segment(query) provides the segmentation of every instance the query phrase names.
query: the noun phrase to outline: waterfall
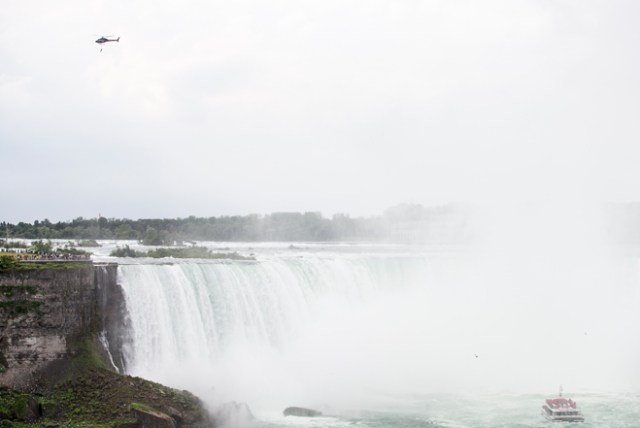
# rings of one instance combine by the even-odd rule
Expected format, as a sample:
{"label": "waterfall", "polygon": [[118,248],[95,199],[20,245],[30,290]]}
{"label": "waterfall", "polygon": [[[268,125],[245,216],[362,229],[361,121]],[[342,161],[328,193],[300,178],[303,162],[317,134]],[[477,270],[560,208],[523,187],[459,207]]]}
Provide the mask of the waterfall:
{"label": "waterfall", "polygon": [[[243,399],[233,395],[246,393],[238,382],[260,388],[260,382],[301,382],[292,378],[303,376],[309,379],[319,376],[320,355],[308,356],[309,352],[322,353],[325,346],[350,348],[343,330],[354,324],[366,308],[404,290],[417,287],[425,280],[428,264],[424,256],[339,255],[335,256],[276,257],[260,261],[237,261],[215,262],[181,261],[170,265],[144,264],[121,265],[119,273],[131,324],[131,344],[123,350],[129,373],[198,391],[202,395],[217,394],[216,399]],[[219,390],[226,383],[231,384],[227,390]]]}
{"label": "waterfall", "polygon": [[639,373],[633,364],[640,352],[624,332],[638,321],[635,271],[629,258],[613,266],[606,260],[584,258],[508,253],[506,257],[483,258],[461,252],[394,252],[382,254],[363,252],[288,252],[259,254],[256,261],[223,261],[175,260],[171,265],[134,260],[119,267],[119,280],[124,291],[130,332],[123,353],[128,373],[193,391],[207,402],[246,401],[256,413],[281,412],[286,406],[359,405],[383,395],[438,391],[504,390],[511,387],[520,392],[547,391],[562,383],[576,390],[633,388],[628,373]]}

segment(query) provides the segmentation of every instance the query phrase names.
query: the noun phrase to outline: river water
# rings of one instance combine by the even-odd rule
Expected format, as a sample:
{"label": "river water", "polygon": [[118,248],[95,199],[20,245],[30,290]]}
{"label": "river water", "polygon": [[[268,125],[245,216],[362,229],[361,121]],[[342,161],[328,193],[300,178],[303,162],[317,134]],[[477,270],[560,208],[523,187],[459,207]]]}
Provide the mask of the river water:
{"label": "river water", "polygon": [[[212,408],[231,401],[247,403],[256,418],[248,424],[259,427],[309,426],[416,427],[528,427],[563,426],[546,422],[540,414],[541,404],[563,385],[565,394],[579,403],[588,427],[640,427],[640,297],[638,257],[630,252],[560,254],[535,251],[481,253],[468,248],[365,244],[279,243],[203,243],[216,251],[251,255],[256,260],[111,259],[108,254],[118,243],[102,242],[95,259],[120,262],[119,281],[124,290],[131,327],[131,345],[125,351],[128,373],[194,392]],[[317,409],[330,416],[318,418],[283,417],[282,410],[290,405]]]}

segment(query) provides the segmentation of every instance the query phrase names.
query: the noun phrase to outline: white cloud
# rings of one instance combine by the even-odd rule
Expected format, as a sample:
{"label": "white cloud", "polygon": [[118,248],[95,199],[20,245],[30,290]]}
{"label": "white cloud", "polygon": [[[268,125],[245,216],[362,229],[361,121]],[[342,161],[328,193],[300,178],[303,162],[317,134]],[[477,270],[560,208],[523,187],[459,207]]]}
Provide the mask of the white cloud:
{"label": "white cloud", "polygon": [[[29,151],[68,170],[59,183],[79,177],[103,196],[87,207],[74,200],[64,201],[66,217],[112,211],[115,216],[182,216],[311,209],[371,213],[398,202],[440,203],[449,201],[523,199],[639,199],[636,166],[640,153],[636,147],[639,85],[636,42],[640,33],[630,18],[639,7],[629,2],[451,1],[337,1],[221,2],[115,1],[91,3],[69,0],[61,2],[7,2],[0,17],[0,55],[4,61],[0,84],[0,137],[11,173],[19,174]],[[14,220],[48,216],[48,208],[38,204],[39,187],[26,181],[21,190],[4,189],[1,197],[19,202],[0,212],[1,217]],[[119,35],[122,41],[99,48],[92,40],[105,33]],[[138,198],[140,209],[129,215],[130,200]]]}

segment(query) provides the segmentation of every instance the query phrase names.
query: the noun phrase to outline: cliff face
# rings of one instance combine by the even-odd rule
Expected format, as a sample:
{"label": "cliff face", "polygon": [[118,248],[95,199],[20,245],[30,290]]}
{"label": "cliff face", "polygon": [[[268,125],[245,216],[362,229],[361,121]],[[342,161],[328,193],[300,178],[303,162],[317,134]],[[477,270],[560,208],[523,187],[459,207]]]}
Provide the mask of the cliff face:
{"label": "cliff face", "polygon": [[109,354],[110,363],[116,371],[123,374],[126,370],[126,362],[122,350],[131,345],[129,316],[127,312],[123,290],[117,282],[117,264],[96,265],[94,269],[96,290],[97,314],[102,342]]}
{"label": "cliff face", "polygon": [[199,428],[215,426],[198,398],[185,391],[177,391],[149,381],[115,373],[123,370],[124,361],[121,351],[127,344],[127,314],[122,290],[117,283],[117,264],[95,265],[91,263],[61,263],[54,265],[35,263],[10,270],[0,270],[0,426],[9,426],[13,423],[35,423],[39,426],[51,426],[48,422],[55,421],[54,426],[114,426],[134,428],[183,427]]}
{"label": "cliff face", "polygon": [[117,265],[94,265],[87,263],[67,268],[48,268],[44,265],[33,265],[35,269],[0,271],[0,384],[17,390],[30,391],[56,381],[56,373],[63,373],[65,365],[79,353],[80,341],[104,331],[103,322],[114,322],[113,317],[107,315],[108,309],[123,304],[118,302]]}

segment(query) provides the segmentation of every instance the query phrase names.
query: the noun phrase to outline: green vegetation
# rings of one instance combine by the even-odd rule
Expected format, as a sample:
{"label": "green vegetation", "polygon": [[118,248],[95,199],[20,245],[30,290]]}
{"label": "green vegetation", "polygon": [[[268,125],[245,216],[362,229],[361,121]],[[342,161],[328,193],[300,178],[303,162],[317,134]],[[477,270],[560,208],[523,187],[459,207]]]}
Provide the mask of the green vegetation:
{"label": "green vegetation", "polygon": [[141,241],[144,245],[161,245],[169,240],[166,235],[167,234],[162,234],[158,232],[155,228],[151,226],[147,226],[143,237]]}
{"label": "green vegetation", "polygon": [[0,388],[0,427],[25,427],[40,428],[57,426],[62,427],[95,427],[112,428],[136,425],[136,421],[132,410],[157,411],[181,417],[182,421],[202,426],[211,426],[204,423],[206,415],[198,399],[185,392],[180,392],[162,385],[139,378],[121,375],[107,369],[103,359],[101,358],[97,338],[81,341],[79,355],[71,361],[71,366],[64,377],[59,380],[52,388],[28,394]]}
{"label": "green vegetation", "polygon": [[45,242],[41,240],[37,240],[32,242],[29,248],[30,253],[59,254],[78,255],[87,256],[92,253],[83,250],[78,249],[72,246],[70,242],[61,247],[55,247],[53,243],[49,240]]}
{"label": "green vegetation", "polygon": [[50,241],[45,242],[41,240],[38,240],[31,243],[30,250],[35,253],[52,253],[54,249],[53,247],[53,243],[49,240]]}
{"label": "green vegetation", "polygon": [[[35,262],[17,260],[13,257],[9,256],[0,256],[0,271],[15,270],[33,270],[56,269],[68,270],[79,269],[92,269],[92,261],[66,261],[46,260]],[[9,262],[4,262],[3,257],[8,257]]]}
{"label": "green vegetation", "polygon": [[335,214],[329,219],[316,212],[303,213],[287,212],[259,215],[208,217],[194,217],[171,219],[141,219],[137,220],[97,218],[89,219],[79,217],[71,221],[53,223],[46,219],[32,224],[21,222],[17,224],[0,223],[0,230],[6,230],[11,236],[32,239],[80,239],[84,240],[107,239],[126,239],[139,241],[146,245],[159,245],[168,246],[196,240],[225,241],[327,241],[350,240],[414,240],[416,230],[425,231],[446,220],[449,224],[449,230],[460,230],[457,240],[467,239],[467,211],[462,207],[452,205],[426,208],[420,205],[408,204],[391,208],[381,216],[353,218],[345,214]]}
{"label": "green vegetation", "polygon": [[228,253],[213,253],[209,248],[199,246],[178,248],[159,248],[148,251],[137,251],[132,249],[127,245],[123,247],[118,247],[110,253],[111,256],[118,257],[141,257],[164,258],[168,257],[181,258],[219,259],[246,260],[255,260],[255,257],[243,256],[236,252]]}
{"label": "green vegetation", "polygon": [[121,375],[108,370],[100,355],[99,346],[95,340],[86,340],[80,344],[81,353],[73,362],[69,375],[55,386],[49,395],[45,396],[68,421],[75,423],[85,422],[91,426],[116,426],[120,424],[134,422],[131,412],[131,408],[146,409],[158,409],[171,408],[183,412],[199,412],[199,402],[194,397],[190,398],[170,388],[139,378]]}
{"label": "green vegetation", "polygon": [[44,303],[40,301],[26,300],[11,300],[9,301],[0,301],[0,313],[4,316],[10,318],[14,318],[36,310]]}
{"label": "green vegetation", "polygon": [[135,403],[131,403],[131,408],[137,410],[147,411],[147,412],[151,411],[155,411],[156,410],[151,407],[142,403],[133,402]]}
{"label": "green vegetation", "polygon": [[37,399],[31,395],[14,391],[4,388],[0,388],[0,421],[0,427],[14,427],[29,426],[28,422],[37,418],[36,412],[39,404]]}
{"label": "green vegetation", "polygon": [[45,242],[39,240],[33,242],[28,252],[19,254],[14,252],[0,252],[0,272],[12,270],[49,269],[82,269],[91,267],[91,262],[89,258],[91,253],[71,247],[67,245],[61,248],[54,248],[51,241]]}
{"label": "green vegetation", "polygon": [[4,284],[0,286],[0,295],[7,300],[0,301],[0,315],[8,319],[12,319],[38,310],[43,305],[43,301],[32,300],[28,300],[38,293],[39,287],[35,285],[16,285]]}
{"label": "green vegetation", "polygon": [[40,287],[36,285],[13,285],[5,284],[0,286],[0,293],[6,298],[10,298],[17,294],[18,295],[22,294],[23,295],[34,295],[38,293]]}
{"label": "green vegetation", "polygon": [[90,256],[91,254],[90,252],[73,247],[68,244],[66,244],[62,247],[58,248],[55,249],[55,253],[60,254],[66,254],[74,256]]}
{"label": "green vegetation", "polygon": [[72,380],[85,374],[90,373],[95,370],[108,370],[108,367],[102,354],[99,350],[101,345],[98,345],[95,338],[86,338],[79,341],[77,345],[78,353],[76,357],[72,360],[65,377],[61,380],[59,384],[63,384],[68,381]]}
{"label": "green vegetation", "polygon": [[125,247],[117,247],[115,250],[111,251],[110,256],[117,257],[145,257],[147,253],[138,251],[132,249],[127,245],[123,246]]}
{"label": "green vegetation", "polygon": [[92,269],[92,263],[89,261],[85,262],[79,261],[45,261],[33,264],[35,263],[24,262],[20,263],[21,269],[61,269],[65,270],[80,269]]}
{"label": "green vegetation", "polygon": [[4,271],[8,270],[15,269],[18,267],[18,263],[14,256],[10,255],[2,254],[4,255],[0,255],[0,271]]}

